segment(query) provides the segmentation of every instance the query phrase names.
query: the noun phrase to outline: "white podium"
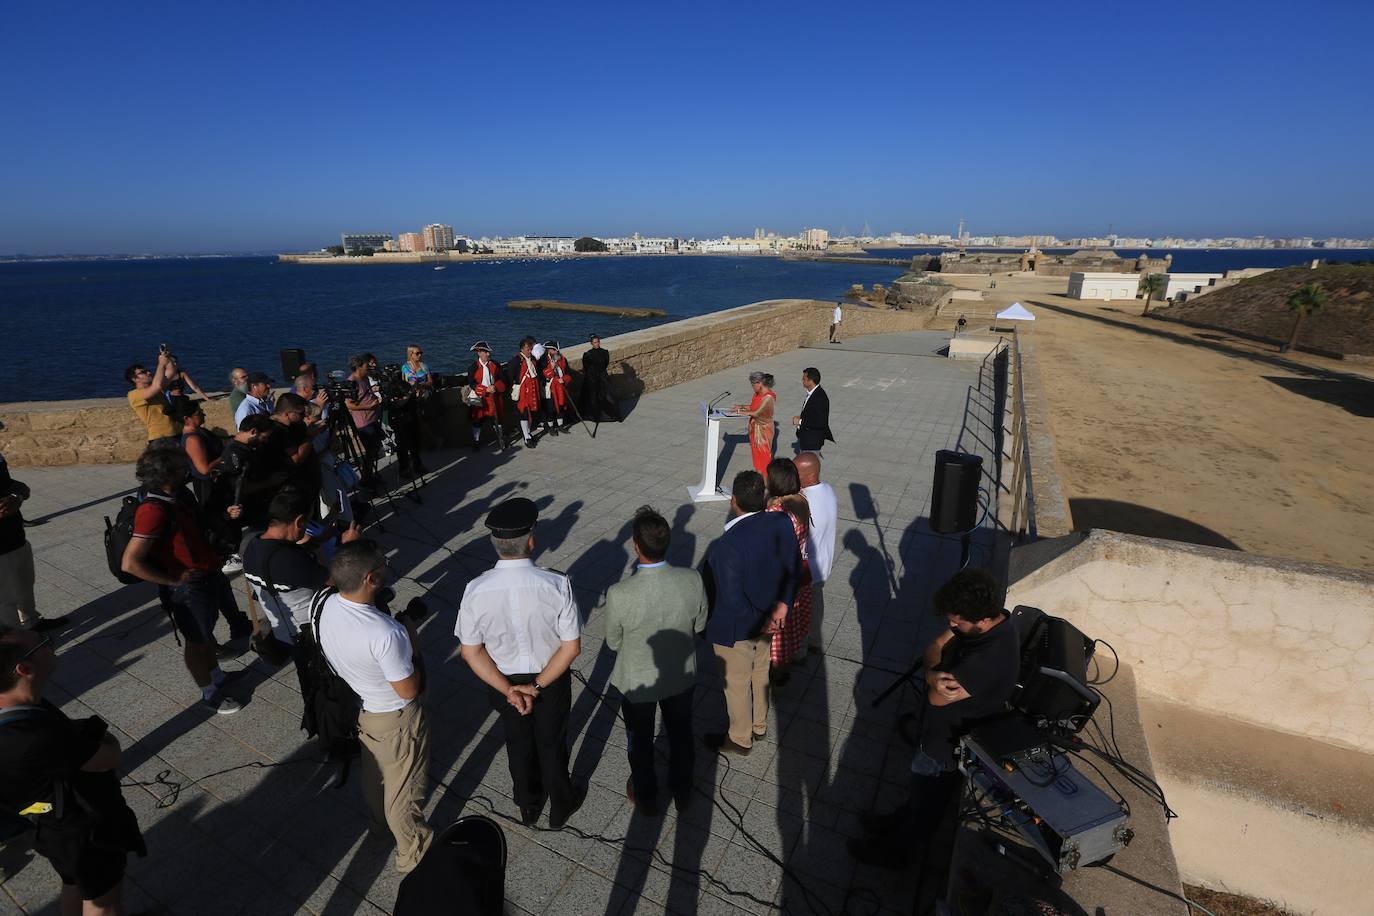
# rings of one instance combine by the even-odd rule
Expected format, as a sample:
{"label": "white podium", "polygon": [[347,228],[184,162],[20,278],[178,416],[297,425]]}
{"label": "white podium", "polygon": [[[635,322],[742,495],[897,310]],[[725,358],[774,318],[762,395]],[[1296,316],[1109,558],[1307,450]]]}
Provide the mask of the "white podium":
{"label": "white podium", "polygon": [[699,402],[699,410],[705,422],[705,439],[702,477],[700,483],[686,487],[692,502],[727,501],[731,498],[729,493],[717,485],[718,461],[720,450],[720,422],[724,419],[745,419],[744,415],[731,413],[726,411],[708,409],[706,402]]}

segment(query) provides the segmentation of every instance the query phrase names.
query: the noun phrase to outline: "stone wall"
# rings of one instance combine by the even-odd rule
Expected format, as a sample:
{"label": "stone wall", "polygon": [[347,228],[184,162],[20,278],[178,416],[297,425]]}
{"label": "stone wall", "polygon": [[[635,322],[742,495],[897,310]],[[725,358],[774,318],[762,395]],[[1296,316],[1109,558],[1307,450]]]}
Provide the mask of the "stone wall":
{"label": "stone wall", "polygon": [[[1089,637],[1107,640],[1132,668],[1142,689],[1173,703],[1272,729],[1369,752],[1374,750],[1374,576],[1362,572],[1103,531],[1092,531],[1087,538],[1009,586],[1008,605],[1029,604],[1071,621]],[[1018,551],[1045,549],[1035,544]]]}
{"label": "stone wall", "polygon": [[[611,379],[616,396],[623,400],[825,339],[835,303],[809,300],[771,300],[604,339],[603,344],[612,352]],[[40,402],[0,405],[0,450],[13,467],[133,462],[143,450],[146,434],[123,397],[62,402]],[[892,310],[844,304],[843,336],[923,329],[929,311]],[[435,432],[447,444],[466,442],[467,417],[455,390],[441,393],[447,409]],[[225,430],[232,424],[226,400],[216,399],[205,405],[209,427]],[[564,350],[572,368],[580,371],[584,345]]]}

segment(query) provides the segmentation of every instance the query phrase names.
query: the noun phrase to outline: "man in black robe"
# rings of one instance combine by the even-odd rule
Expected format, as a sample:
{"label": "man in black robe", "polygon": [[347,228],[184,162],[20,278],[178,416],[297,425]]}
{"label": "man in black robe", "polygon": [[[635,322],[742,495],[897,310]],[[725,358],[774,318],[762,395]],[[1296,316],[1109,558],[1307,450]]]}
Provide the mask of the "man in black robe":
{"label": "man in black robe", "polygon": [[609,351],[601,347],[601,338],[594,334],[590,339],[590,348],[582,356],[583,377],[579,400],[580,411],[583,418],[600,423],[605,415],[618,422],[622,420],[617,403],[611,393],[608,371],[610,356]]}

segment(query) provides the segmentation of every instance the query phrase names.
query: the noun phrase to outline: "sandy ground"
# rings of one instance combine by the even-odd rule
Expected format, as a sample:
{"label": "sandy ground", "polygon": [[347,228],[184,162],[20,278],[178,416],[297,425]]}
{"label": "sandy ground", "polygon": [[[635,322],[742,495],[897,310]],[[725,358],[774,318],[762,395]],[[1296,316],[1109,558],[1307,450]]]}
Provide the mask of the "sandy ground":
{"label": "sandy ground", "polygon": [[[1374,564],[1374,370],[1305,354],[1280,357],[1274,349],[1217,333],[1139,317],[1144,301],[1082,302],[1062,296],[1067,280],[1003,277],[987,295],[994,306],[1021,300],[1038,318],[1033,329],[1063,484],[1075,528],[1097,527],[1367,570]],[[957,285],[986,289],[987,279],[964,278]]]}

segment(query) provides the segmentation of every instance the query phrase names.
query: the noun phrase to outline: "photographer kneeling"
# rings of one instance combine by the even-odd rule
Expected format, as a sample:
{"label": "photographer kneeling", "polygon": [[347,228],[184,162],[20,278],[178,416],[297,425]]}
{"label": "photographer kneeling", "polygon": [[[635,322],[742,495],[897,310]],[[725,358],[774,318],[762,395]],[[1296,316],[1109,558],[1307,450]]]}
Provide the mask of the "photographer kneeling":
{"label": "photographer kneeling", "polygon": [[932,599],[934,612],[950,625],[924,651],[926,693],[921,712],[918,747],[911,763],[910,797],[902,806],[887,814],[865,813],[859,818],[868,835],[862,840],[850,839],[848,849],[859,861],[887,868],[903,868],[914,850],[926,844],[939,825],[961,782],[954,755],[958,739],[981,721],[1002,712],[1014,688],[1019,673],[1020,649],[1017,633],[1001,603],[1002,591],[996,579],[982,569],[962,569],[937,590]]}

